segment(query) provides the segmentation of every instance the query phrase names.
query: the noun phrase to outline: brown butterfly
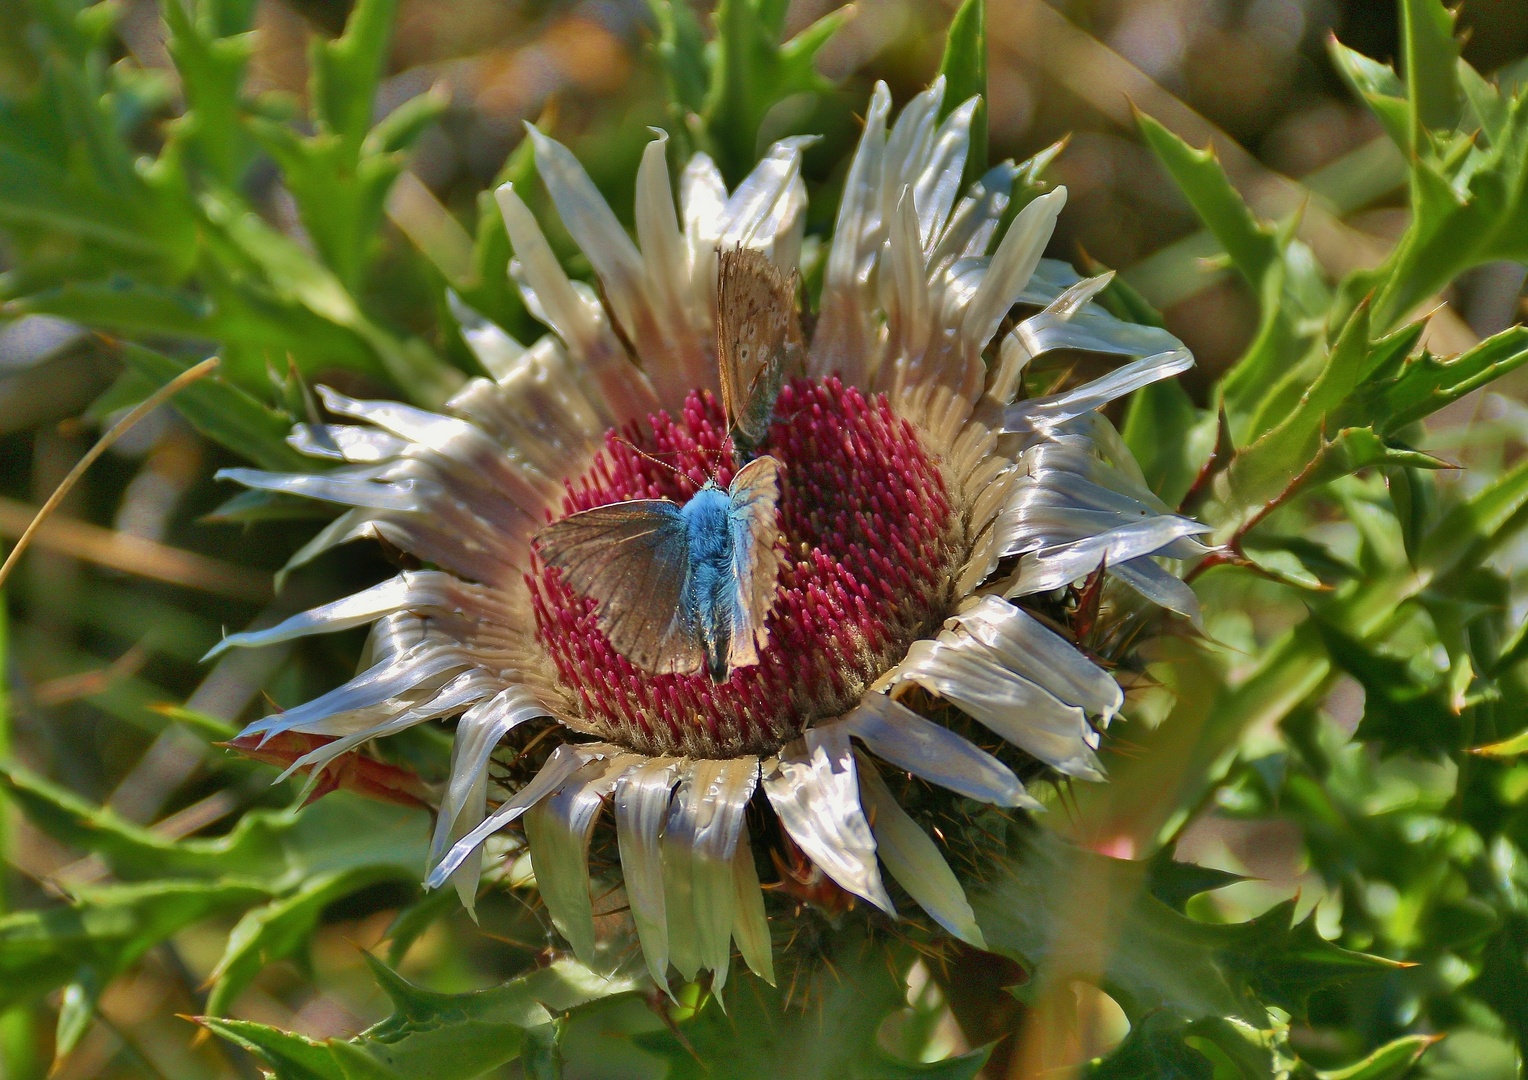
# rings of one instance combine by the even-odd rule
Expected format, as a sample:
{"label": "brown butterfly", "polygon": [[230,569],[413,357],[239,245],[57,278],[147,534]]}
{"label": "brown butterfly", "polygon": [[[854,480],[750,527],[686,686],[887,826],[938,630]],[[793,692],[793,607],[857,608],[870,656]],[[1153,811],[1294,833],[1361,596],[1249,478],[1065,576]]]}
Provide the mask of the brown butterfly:
{"label": "brown butterfly", "polygon": [[787,276],[759,251],[742,248],[720,252],[716,324],[719,369],[723,404],[735,446],[748,453],[760,446],[768,432],[776,400],[788,370],[799,368],[803,351],[801,327],[796,302],[799,276],[794,270]]}

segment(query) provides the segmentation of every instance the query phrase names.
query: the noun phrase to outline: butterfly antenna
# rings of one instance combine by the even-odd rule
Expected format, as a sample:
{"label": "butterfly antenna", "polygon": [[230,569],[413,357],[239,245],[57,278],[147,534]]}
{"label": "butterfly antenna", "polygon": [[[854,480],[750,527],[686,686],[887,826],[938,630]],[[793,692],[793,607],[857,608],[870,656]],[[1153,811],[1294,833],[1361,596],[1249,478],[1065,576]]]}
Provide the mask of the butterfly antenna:
{"label": "butterfly antenna", "polygon": [[658,457],[642,449],[628,439],[623,436],[615,435],[614,440],[626,445],[639,456],[671,471],[680,476],[686,476],[684,472],[677,467],[669,463],[661,461]]}

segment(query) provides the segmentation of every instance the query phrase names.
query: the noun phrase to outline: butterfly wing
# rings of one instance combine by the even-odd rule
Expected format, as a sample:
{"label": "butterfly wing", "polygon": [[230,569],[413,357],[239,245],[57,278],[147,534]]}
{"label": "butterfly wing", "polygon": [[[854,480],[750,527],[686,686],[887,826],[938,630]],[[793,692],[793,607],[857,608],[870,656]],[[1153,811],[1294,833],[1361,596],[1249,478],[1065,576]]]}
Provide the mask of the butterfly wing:
{"label": "butterfly wing", "polygon": [[574,591],[595,601],[598,624],[614,649],[643,669],[654,673],[692,673],[701,667],[704,657],[691,621],[682,609],[681,600],[690,560],[687,532],[679,507],[667,500],[633,500],[578,512],[543,529],[535,538],[542,561],[561,570],[563,578]]}
{"label": "butterfly wing", "polygon": [[766,620],[776,598],[780,558],[776,548],[779,532],[776,513],[780,492],[780,464],[775,458],[765,455],[756,458],[736,473],[730,488],[729,526],[731,535],[735,599],[732,615],[733,624],[728,657],[729,667],[741,667],[759,663],[758,651],[768,639]]}
{"label": "butterfly wing", "polygon": [[797,274],[785,275],[759,251],[745,249],[719,252],[717,331],[719,370],[724,407],[733,435],[750,446],[759,446],[767,432],[774,406],[783,383],[788,360],[800,355],[801,333],[796,308]]}

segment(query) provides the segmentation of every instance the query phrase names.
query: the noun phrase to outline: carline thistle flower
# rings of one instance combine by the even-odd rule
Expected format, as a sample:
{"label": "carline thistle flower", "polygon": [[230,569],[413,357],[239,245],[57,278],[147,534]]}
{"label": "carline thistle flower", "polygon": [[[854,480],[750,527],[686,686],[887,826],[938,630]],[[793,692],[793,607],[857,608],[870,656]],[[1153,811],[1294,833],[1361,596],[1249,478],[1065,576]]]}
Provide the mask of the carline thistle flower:
{"label": "carline thistle flower", "polygon": [[[1114,585],[1195,621],[1195,596],[1161,561],[1199,558],[1203,529],[1154,497],[1101,405],[1191,366],[1191,354],[1163,330],[1121,322],[1090,301],[1109,278],[1080,279],[1067,265],[1040,258],[1066,196],[1061,188],[1031,200],[996,237],[1019,170],[1005,162],[961,192],[974,97],[940,120],[943,80],[911,101],[888,131],[889,91],[877,85],[843,191],[814,329],[784,381],[756,451],[778,461],[777,574],[755,664],[654,674],[611,645],[595,602],[539,555],[538,533],[580,511],[647,498],[685,506],[708,479],[725,492],[740,467],[719,402],[716,311],[719,252],[751,249],[789,275],[801,254],[806,198],[798,167],[806,138],[778,141],[733,193],[704,153],[683,168],[676,211],[661,133],[649,144],[637,175],[635,245],[568,149],[532,129],[537,166],[564,224],[593,264],[605,297],[565,276],[534,218],[509,184],[497,193],[515,256],[509,267],[532,313],[553,331],[527,350],[462,308],[464,333],[495,378],[473,380],[439,415],[393,402],[356,401],[323,389],[326,408],[359,424],[297,427],[290,439],[301,451],[343,462],[327,474],[225,473],[248,486],[305,495],[350,507],[293,557],[292,566],[357,537],[378,537],[432,565],[221,645],[257,645],[372,623],[362,672],[335,691],[249,725],[245,738],[295,732],[331,738],[292,766],[317,769],[364,742],[433,719],[457,716],[450,777],[441,796],[427,885],[453,884],[472,907],[489,836],[522,816],[538,885],[556,926],[582,960],[595,962],[588,847],[604,805],[611,802],[624,885],[648,970],[666,988],[670,962],[687,981],[709,968],[719,990],[735,944],[752,970],[773,980],[770,937],[744,810],[755,799],[826,878],[895,917],[880,865],[950,934],[983,946],[971,907],[936,843],[898,804],[878,771],[885,765],[990,805],[1040,808],[1007,764],[897,698],[916,686],[1065,776],[1102,781],[1097,734],[1124,702],[1120,685],[1067,639],[1012,601],[1054,592],[1104,566]],[[490,755],[515,727],[555,723],[566,737],[531,779],[490,810]],[[1053,395],[1014,401],[1030,359],[1060,348],[1128,357],[1108,375]],[[1016,303],[1042,309],[993,341]]]}

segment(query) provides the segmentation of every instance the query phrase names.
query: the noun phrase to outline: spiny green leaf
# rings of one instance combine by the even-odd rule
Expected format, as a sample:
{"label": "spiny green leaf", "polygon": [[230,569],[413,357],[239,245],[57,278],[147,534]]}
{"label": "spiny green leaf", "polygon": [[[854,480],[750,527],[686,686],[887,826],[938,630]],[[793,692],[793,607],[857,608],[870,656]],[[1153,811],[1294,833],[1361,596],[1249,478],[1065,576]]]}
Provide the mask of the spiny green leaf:
{"label": "spiny green leaf", "polygon": [[1403,151],[1409,152],[1413,144],[1410,109],[1404,85],[1393,69],[1341,44],[1334,38],[1329,38],[1329,53],[1337,70],[1357,95],[1367,103],[1390,137]]}
{"label": "spiny green leaf", "polygon": [[[1147,864],[1107,858],[1069,845],[1047,829],[1015,824],[1009,828],[1009,849],[985,881],[967,883],[967,892],[989,946],[1060,984],[1073,973],[1087,978],[1099,961],[1098,934],[1109,934],[1101,985],[1135,1022],[1162,1008],[1187,1019],[1239,1017],[1256,1027],[1266,1025],[1265,1001],[1298,1013],[1312,990],[1389,966],[1384,960],[1344,950],[1319,938],[1311,921],[1291,926],[1292,905],[1280,905],[1251,922],[1212,926],[1185,918],[1146,892]],[[1085,929],[1079,925],[1076,912],[1083,896],[1097,909]]]}
{"label": "spiny green leaf", "polygon": [[958,106],[973,96],[979,96],[981,101],[972,117],[968,152],[962,182],[968,186],[981,177],[988,168],[987,53],[985,0],[963,0],[949,27],[939,73],[946,78],[946,91],[941,110],[941,120]]}
{"label": "spiny green leaf", "polygon": [[268,897],[267,891],[253,884],[203,881],[157,881],[82,890],[75,902],[65,906],[0,916],[0,1011],[79,979],[81,970],[88,967],[103,986],[127,968],[148,949],[199,919],[241,909]]}
{"label": "spiny green leaf", "polygon": [[1354,736],[1359,740],[1380,743],[1389,752],[1408,749],[1428,756],[1463,749],[1467,725],[1453,707],[1445,684],[1419,684],[1405,660],[1380,653],[1364,642],[1318,619],[1317,624],[1334,664],[1357,679],[1365,690],[1364,716]]}
{"label": "spiny green leaf", "polygon": [[393,28],[396,0],[358,0],[348,17],[344,34],[332,41],[315,41],[311,54],[313,111],[323,130],[340,136],[357,151],[371,124],[373,101],[386,59]]}
{"label": "spiny green leaf", "polygon": [[1417,569],[1430,580],[1441,577],[1460,567],[1473,567],[1517,533],[1528,521],[1524,511],[1528,504],[1528,461],[1523,461],[1507,471],[1482,490],[1457,505],[1445,514],[1423,540],[1416,557]]}
{"label": "spiny green leaf", "polygon": [[206,193],[199,199],[209,239],[221,257],[236,266],[241,264],[263,277],[281,300],[301,305],[319,318],[353,333],[372,351],[381,369],[390,375],[407,398],[426,407],[438,407],[463,382],[462,374],[447,366],[420,342],[401,342],[364,315],[343,282],[329,269],[228,194]]}
{"label": "spiny green leaf", "polygon": [[1339,422],[1375,423],[1383,434],[1395,433],[1528,362],[1528,328],[1515,325],[1483,341],[1451,360],[1441,360],[1424,351],[1420,356],[1405,361],[1394,374],[1382,378],[1385,367],[1376,366],[1375,378],[1360,388],[1338,413]]}
{"label": "spiny green leaf", "polygon": [[[1492,142],[1499,140],[1505,134],[1509,117],[1508,107],[1497,88],[1483,77],[1468,63],[1461,59],[1455,64],[1461,89],[1474,115],[1473,122],[1479,125],[1486,139]],[[1470,124],[1471,118],[1466,118],[1466,124]]]}
{"label": "spiny green leaf", "polygon": [[64,843],[100,854],[117,875],[127,878],[230,878],[257,882],[278,893],[295,887],[311,876],[367,867],[389,867],[412,877],[423,866],[428,822],[424,812],[337,792],[295,811],[257,811],[245,814],[231,833],[218,838],[174,840],[125,820],[108,809],[97,807],[13,763],[0,763],[0,784],[39,828]]}
{"label": "spiny green leaf", "polygon": [[1488,941],[1482,953],[1480,970],[1477,977],[1465,987],[1466,992],[1489,1005],[1501,1019],[1520,1044],[1528,1041],[1528,917],[1519,911],[1506,914],[1501,926]]}
{"label": "spiny green leaf", "polygon": [[491,188],[478,195],[478,216],[473,252],[473,281],[452,284],[460,298],[470,307],[494,322],[512,336],[523,341],[530,341],[539,331],[526,309],[519,293],[509,278],[508,266],[512,253],[506,229],[494,196],[494,188],[506,182],[513,183],[517,192],[524,193],[532,187],[536,174],[532,139],[524,138],[512,151]]}
{"label": "spiny green leaf", "polygon": [[884,944],[865,941],[852,933],[836,935],[830,969],[819,965],[803,976],[791,996],[745,972],[734,974],[727,984],[727,1012],[711,997],[697,1015],[677,1031],[637,1036],[634,1041],[644,1050],[662,1056],[668,1065],[667,1080],[706,1080],[723,1075],[732,1080],[839,1080],[972,1080],[987,1059],[983,1050],[924,1065],[893,1058],[877,1046],[877,1031],[888,1016],[905,1007],[905,987],[892,967],[905,971],[909,956],[889,957]]}
{"label": "spiny green leaf", "polygon": [[699,115],[704,109],[707,95],[705,43],[700,23],[691,5],[681,0],[648,0],[659,32],[655,48],[664,72],[672,127],[670,134],[681,147],[688,149],[692,133],[699,133],[704,140],[704,131],[694,132],[690,117]]}
{"label": "spiny green leaf", "polygon": [[[1232,421],[1232,433],[1239,442],[1255,438],[1283,417],[1312,379],[1297,362],[1309,345],[1326,307],[1328,290],[1308,248],[1293,240],[1294,219],[1279,227],[1257,220],[1230,181],[1211,146],[1197,151],[1148,115],[1137,113],[1136,119],[1146,142],[1259,300],[1259,328],[1249,348],[1221,381],[1220,397]],[[1283,383],[1281,394],[1269,392]]]}
{"label": "spiny green leaf", "polygon": [[1381,330],[1393,325],[1467,269],[1495,259],[1528,259],[1528,120],[1528,96],[1518,92],[1499,113],[1497,136],[1487,143],[1468,131],[1435,130],[1411,158],[1411,221],[1386,262],[1374,270],[1355,274],[1343,290],[1351,298],[1375,288],[1374,319]]}
{"label": "spiny green leaf", "polygon": [[[209,1030],[260,1057],[271,1067],[277,1080],[355,1080],[356,1072],[346,1070],[332,1051],[332,1041],[323,1043],[250,1021],[201,1017],[196,1020]],[[382,1073],[368,1080],[402,1080]]]}
{"label": "spiny green leaf", "polygon": [[87,963],[80,971],[77,978],[63,989],[55,1035],[55,1064],[70,1053],[89,1029],[103,988],[99,972]]}
{"label": "spiny green leaf", "polygon": [[1379,1048],[1358,1063],[1344,1068],[1316,1072],[1317,1080],[1402,1080],[1430,1046],[1434,1045],[1441,1036],[1433,1035],[1409,1035],[1397,1039]]}
{"label": "spiny green leaf", "polygon": [[828,93],[833,86],[814,69],[815,55],[848,16],[845,8],[830,12],[783,45],[765,17],[758,0],[720,0],[715,15],[717,34],[710,85],[702,114],[713,155],[729,186],[738,183],[757,159],[759,130],[767,114],[788,99]]}
{"label": "spiny green leaf", "polygon": [[1223,953],[1225,965],[1240,975],[1261,1001],[1274,1004],[1297,1017],[1304,1017],[1308,998],[1314,991],[1403,966],[1376,956],[1346,950],[1320,937],[1312,910],[1303,921],[1294,921],[1297,900],[1291,899],[1276,905],[1250,922],[1224,927],[1230,940]]}
{"label": "spiny green leaf", "polygon": [[1331,350],[1321,372],[1285,420],[1238,453],[1229,466],[1224,480],[1225,500],[1231,520],[1242,520],[1285,494],[1318,455],[1329,416],[1347,397],[1360,380],[1369,344],[1369,322],[1367,306],[1360,306]]}
{"label": "spiny green leaf", "polygon": [[174,335],[188,337],[215,337],[206,299],[180,291],[163,289],[122,279],[105,282],[93,281],[73,282],[13,301],[6,308],[17,313],[49,314],[123,332]]}
{"label": "spiny green leaf", "polygon": [[[1307,537],[1277,534],[1259,530],[1244,540],[1244,552],[1261,566],[1270,560],[1287,568],[1292,564],[1300,568],[1300,574],[1311,584],[1330,587],[1360,578],[1362,574],[1361,570],[1338,556],[1329,547]],[[1268,559],[1273,552],[1288,557],[1283,559]]]}
{"label": "spiny green leaf", "polygon": [[1372,428],[1346,428],[1337,432],[1334,438],[1323,441],[1316,457],[1301,476],[1297,490],[1316,487],[1365,468],[1384,466],[1431,470],[1452,468],[1448,463],[1426,453],[1386,443]]}
{"label": "spiny green leaf", "polygon": [[209,1015],[223,1015],[264,966],[291,955],[307,941],[324,909],[330,904],[358,890],[381,881],[399,879],[401,868],[384,865],[362,865],[315,876],[303,881],[295,892],[246,913],[230,934],[223,954],[209,978],[214,984],[205,1006]]}
{"label": "spiny green leaf", "polygon": [[278,1080],[470,1080],[521,1056],[529,1030],[551,1028],[554,1016],[604,997],[631,991],[635,983],[604,979],[569,961],[561,961],[488,990],[462,994],[439,994],[415,987],[367,954],[368,964],[395,1006],[395,1014],[351,1040],[333,1039],[320,1043],[256,1023],[201,1017],[199,1023],[260,1055],[275,1070]]}
{"label": "spiny green leaf", "polygon": [[[215,375],[194,383],[176,395],[170,404],[198,430],[223,446],[268,469],[307,471],[310,462],[286,443],[285,436],[292,426],[290,418],[263,405],[235,386]],[[165,385],[191,365],[129,342],[118,342],[116,350],[128,366],[156,387]]]}
{"label": "spiny green leaf", "polygon": [[1459,48],[1453,37],[1453,16],[1439,0],[1400,0],[1404,62],[1408,97],[1412,115],[1413,146],[1419,146],[1423,132],[1439,129],[1452,129],[1458,119],[1460,91],[1456,69],[1459,58]]}
{"label": "spiny green leaf", "polygon": [[1086,1080],[1213,1080],[1214,1068],[1208,1059],[1184,1042],[1189,1024],[1169,1011],[1159,1009],[1134,1024],[1124,1041],[1105,1057],[1092,1062],[1084,1073]]}
{"label": "spiny green leaf", "polygon": [[1240,875],[1191,863],[1180,862],[1173,858],[1171,846],[1166,846],[1147,862],[1146,887],[1151,895],[1176,911],[1182,913],[1188,900],[1194,896],[1246,880]]}
{"label": "spiny green leaf", "polygon": [[1178,187],[1230,257],[1234,266],[1255,289],[1260,287],[1266,273],[1281,260],[1274,230],[1258,222],[1228,179],[1212,146],[1197,151],[1149,115],[1137,112],[1137,123],[1148,145],[1172,177]]}
{"label": "spiny green leaf", "polygon": [[[243,123],[244,106],[242,84],[247,63],[254,50],[247,13],[232,13],[233,5],[164,5],[160,7],[169,33],[166,44],[180,78],[187,109],[174,123],[171,140],[186,147],[191,157],[223,184],[236,185],[250,161],[253,144]],[[218,17],[225,6],[232,17]]]}

